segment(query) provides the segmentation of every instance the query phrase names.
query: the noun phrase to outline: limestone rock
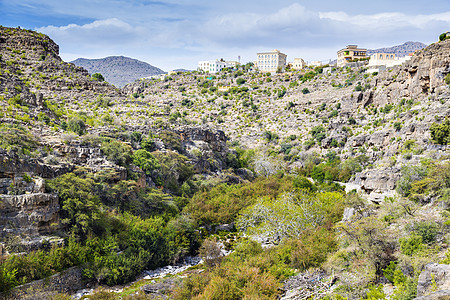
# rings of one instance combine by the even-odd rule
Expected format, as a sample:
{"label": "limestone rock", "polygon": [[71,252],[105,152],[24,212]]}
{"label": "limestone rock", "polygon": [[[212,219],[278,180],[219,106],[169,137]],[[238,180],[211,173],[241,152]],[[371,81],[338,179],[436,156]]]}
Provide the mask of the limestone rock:
{"label": "limestone rock", "polygon": [[[450,265],[433,263],[429,263],[431,264],[427,264],[422,272],[419,276],[417,288],[417,296],[428,296],[434,290],[450,290]],[[436,299],[447,299],[445,298],[433,298]],[[435,282],[435,286],[433,286],[433,281]],[[448,294],[450,300],[450,294]]]}

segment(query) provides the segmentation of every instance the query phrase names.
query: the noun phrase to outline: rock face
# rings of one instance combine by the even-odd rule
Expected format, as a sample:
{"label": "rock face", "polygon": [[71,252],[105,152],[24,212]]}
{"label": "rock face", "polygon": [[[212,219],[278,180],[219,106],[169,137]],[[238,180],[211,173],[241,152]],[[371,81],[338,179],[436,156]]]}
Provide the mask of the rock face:
{"label": "rock face", "polygon": [[[442,291],[439,293],[440,297],[437,293],[432,299],[450,299],[450,293],[441,290],[450,290],[450,265],[440,264],[435,263],[431,263],[426,265],[424,269],[420,275],[418,281],[417,292],[417,296],[425,296],[427,297],[422,299],[431,299],[429,295],[430,294],[435,291]],[[441,298],[442,295],[445,295],[449,298]]]}
{"label": "rock face", "polygon": [[59,226],[59,211],[60,207],[57,195],[41,193],[33,193],[35,194],[13,195],[0,195],[0,227],[2,230],[0,236],[5,238],[5,235],[10,234],[19,236],[23,234],[31,236],[42,234],[49,234],[54,232]]}
{"label": "rock face", "polygon": [[413,299],[415,300],[450,300],[450,290],[442,290],[430,294],[426,296],[423,296],[419,297]]}

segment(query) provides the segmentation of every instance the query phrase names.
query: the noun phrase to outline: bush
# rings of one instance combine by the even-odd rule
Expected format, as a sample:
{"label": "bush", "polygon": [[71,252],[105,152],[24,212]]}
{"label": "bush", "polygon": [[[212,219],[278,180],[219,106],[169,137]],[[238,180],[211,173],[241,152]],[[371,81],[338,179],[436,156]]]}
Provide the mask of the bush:
{"label": "bush", "polygon": [[246,81],[244,78],[238,78],[236,81],[237,84],[240,85],[244,84]]}
{"label": "bush", "polygon": [[92,79],[97,81],[101,82],[105,81],[105,79],[102,74],[98,73],[94,73],[93,75],[92,73]]}
{"label": "bush", "polygon": [[67,124],[67,129],[79,135],[81,135],[85,134],[86,130],[86,126],[84,122],[84,121],[77,117],[70,118]]}
{"label": "bush", "polygon": [[160,165],[156,159],[151,153],[144,149],[140,149],[135,151],[132,157],[133,163],[134,164],[142,169],[146,174],[150,176],[152,171],[156,169],[160,168]]}
{"label": "bush", "polygon": [[422,236],[413,234],[409,237],[402,238],[399,240],[400,244],[400,248],[402,253],[410,256],[421,250],[423,247],[422,240]]}
{"label": "bush", "polygon": [[448,32],[447,32],[440,34],[439,39],[439,41],[443,41],[450,38],[450,36]]}
{"label": "bush", "polygon": [[401,176],[399,180],[397,181],[396,185],[396,189],[399,194],[406,197],[410,195],[411,188],[413,183],[422,179],[426,176],[427,172],[426,168],[422,166],[404,166],[401,170]]}
{"label": "bush", "polygon": [[310,93],[309,89],[307,88],[303,88],[302,91],[303,94],[307,94]]}
{"label": "bush", "polygon": [[441,124],[433,123],[430,128],[432,142],[443,145],[447,145],[450,140],[449,138],[450,134],[450,119],[446,118],[444,122]]}
{"label": "bush", "polygon": [[321,125],[320,125],[313,127],[311,130],[311,134],[313,138],[320,142],[326,137],[325,128]]}
{"label": "bush", "polygon": [[72,173],[68,173],[49,181],[48,185],[50,189],[58,193],[61,204],[62,212],[62,223],[68,225],[71,230],[78,235],[85,236],[90,232],[95,231],[97,223],[100,219],[102,214],[100,208],[100,202],[98,196],[93,192],[95,183],[92,179],[86,178],[81,178]]}
{"label": "bush", "polygon": [[110,161],[120,166],[127,167],[131,162],[132,155],[132,151],[130,146],[120,141],[116,140],[105,140],[101,146],[101,150],[107,158]]}
{"label": "bush", "polygon": [[412,228],[413,232],[414,232],[421,237],[424,243],[430,244],[434,242],[438,233],[438,227],[436,223],[429,221],[423,221],[416,223]]}

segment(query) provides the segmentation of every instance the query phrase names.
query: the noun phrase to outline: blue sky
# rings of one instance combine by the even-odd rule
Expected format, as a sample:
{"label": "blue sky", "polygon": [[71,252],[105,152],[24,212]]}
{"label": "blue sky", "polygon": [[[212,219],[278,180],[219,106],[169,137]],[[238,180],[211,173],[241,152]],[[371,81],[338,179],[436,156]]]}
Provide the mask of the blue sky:
{"label": "blue sky", "polygon": [[450,0],[405,1],[381,0],[374,1],[322,0],[318,1],[258,0],[155,0],[71,0],[0,0],[0,25],[37,30],[49,35],[60,47],[61,57],[68,62],[79,57],[98,58],[114,55],[124,55],[145,61],[166,71],[177,68],[196,69],[198,61],[220,58],[235,60],[241,55],[241,63],[256,60],[256,52],[277,49],[287,54],[289,62],[295,57],[301,57],[308,61],[334,59],[338,50],[351,43],[370,49],[397,45],[407,41],[419,41],[428,44],[436,41],[439,34],[450,29]]}

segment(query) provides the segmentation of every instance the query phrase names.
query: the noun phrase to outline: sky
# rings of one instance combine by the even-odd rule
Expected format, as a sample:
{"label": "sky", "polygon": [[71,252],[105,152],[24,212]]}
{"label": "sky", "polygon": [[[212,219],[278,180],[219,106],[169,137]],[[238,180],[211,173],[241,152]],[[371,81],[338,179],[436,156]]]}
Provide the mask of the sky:
{"label": "sky", "polygon": [[294,1],[282,0],[82,0],[0,0],[0,25],[36,30],[50,36],[60,47],[60,55],[66,62],[79,58],[101,58],[114,55],[123,55],[141,60],[167,71],[181,68],[193,70],[197,68],[198,61],[216,59],[237,60],[240,55],[242,63],[256,61],[256,53],[278,49],[288,55],[288,62],[298,57],[310,61],[335,59],[337,51],[349,44],[356,44],[364,48],[373,49],[398,45],[408,41],[417,41],[429,44],[437,41],[439,34],[450,30],[450,0],[394,0],[361,1],[338,0]]}

